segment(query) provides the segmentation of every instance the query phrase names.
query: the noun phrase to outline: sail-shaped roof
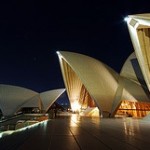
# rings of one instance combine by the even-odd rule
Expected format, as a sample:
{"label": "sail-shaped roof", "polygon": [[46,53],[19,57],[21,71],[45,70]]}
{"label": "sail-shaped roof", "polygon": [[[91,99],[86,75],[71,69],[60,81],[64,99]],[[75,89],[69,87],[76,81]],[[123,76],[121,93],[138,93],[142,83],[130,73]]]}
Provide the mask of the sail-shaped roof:
{"label": "sail-shaped roof", "polygon": [[104,112],[110,112],[117,87],[118,87],[118,79],[119,75],[112,69],[105,64],[91,57],[81,54],[71,52],[63,51],[59,51],[58,54],[61,68],[69,99],[72,105],[75,101],[78,101],[80,94],[82,86],[83,85],[89,93],[92,98],[96,103],[99,108]]}
{"label": "sail-shaped roof", "polygon": [[144,78],[146,83],[149,90],[150,92],[150,47],[150,14],[138,14],[134,15],[129,15],[127,21],[127,23],[131,39],[136,55],[137,58],[142,72]]}
{"label": "sail-shaped roof", "polygon": [[14,114],[21,106],[22,105],[26,102],[26,100],[30,99],[35,96],[39,94],[38,93],[32,90],[25,88],[17,86],[9,85],[0,84],[0,108],[4,116],[9,116]]}
{"label": "sail-shaped roof", "polygon": [[61,89],[55,89],[47,91],[40,93],[40,96],[42,100],[43,104],[43,109],[46,113],[47,111],[52,104],[59,98],[59,96],[65,92],[65,89],[63,88]]}
{"label": "sail-shaped roof", "polygon": [[2,112],[3,116],[12,116],[18,111],[22,108],[25,107],[37,107],[41,110],[43,110],[46,112],[50,106],[54,103],[65,90],[66,89],[58,89],[50,90],[45,92],[39,93],[29,89],[22,87],[11,85],[0,84],[0,108]]}

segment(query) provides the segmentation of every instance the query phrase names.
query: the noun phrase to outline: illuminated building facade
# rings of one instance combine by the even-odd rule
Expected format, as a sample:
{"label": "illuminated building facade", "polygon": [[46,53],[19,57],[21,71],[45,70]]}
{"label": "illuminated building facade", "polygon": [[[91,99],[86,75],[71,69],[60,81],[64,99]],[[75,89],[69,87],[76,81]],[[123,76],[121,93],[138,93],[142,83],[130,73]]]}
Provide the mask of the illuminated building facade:
{"label": "illuminated building facade", "polygon": [[[132,43],[134,48],[134,52],[128,57],[123,66],[120,73],[118,73],[104,63],[100,61],[85,55],[71,52],[63,51],[59,51],[58,53],[61,70],[71,107],[73,111],[85,116],[101,116],[106,117],[122,116],[143,117],[150,113],[150,14],[139,14],[137,15],[131,15],[126,19]],[[42,111],[46,112],[52,103],[59,94],[63,93],[64,89],[61,89],[53,98],[53,94],[49,92],[39,93],[23,88],[12,86],[0,85],[0,108],[2,113],[7,116],[11,115],[15,113],[22,107],[31,106],[38,107]],[[48,99],[52,96],[51,100]]]}
{"label": "illuminated building facade", "polygon": [[128,57],[121,70],[120,74],[119,74],[105,64],[93,58],[84,55],[71,52],[63,51],[58,52],[59,59],[62,73],[64,81],[72,109],[81,112],[81,114],[87,114],[93,116],[94,114],[94,109],[97,108],[95,112],[99,112],[99,114],[105,117],[112,116],[110,117],[118,116],[143,117],[149,114],[150,110],[150,14],[140,14],[138,15],[134,15],[128,16],[127,21],[126,19],[129,30],[130,35],[134,48],[134,52]]}

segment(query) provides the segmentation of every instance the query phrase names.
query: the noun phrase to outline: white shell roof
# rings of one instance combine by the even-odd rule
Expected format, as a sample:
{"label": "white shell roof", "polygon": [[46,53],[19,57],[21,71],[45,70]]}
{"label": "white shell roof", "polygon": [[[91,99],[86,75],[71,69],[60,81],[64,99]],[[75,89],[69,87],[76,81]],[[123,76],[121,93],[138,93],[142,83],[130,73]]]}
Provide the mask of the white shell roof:
{"label": "white shell roof", "polygon": [[[65,83],[68,78],[65,74],[64,71],[65,69],[61,60],[62,59],[64,59],[69,65],[72,69],[77,75],[80,79],[83,84],[84,85],[91,96],[95,101],[100,109],[103,111],[107,111],[110,112],[112,105],[113,100],[118,86],[118,79],[119,75],[112,69],[103,63],[91,57],[81,54],[71,52],[63,51],[59,51],[58,54],[60,61],[61,68]],[[64,84],[67,85],[67,84],[68,83]],[[74,92],[73,89],[72,92]],[[69,79],[72,80],[74,79]]]}
{"label": "white shell roof", "polygon": [[25,107],[38,107],[41,109],[47,110],[57,99],[65,90],[66,89],[60,89],[50,90],[45,92],[39,93],[32,90],[17,86],[10,85],[0,84],[0,108],[4,116],[11,116],[15,114],[20,108]]}
{"label": "white shell roof", "polygon": [[55,89],[53,90],[52,90],[40,93],[40,96],[42,100],[43,104],[43,108],[46,112],[48,110],[50,106],[54,103],[65,90],[66,89]]}
{"label": "white shell roof", "polygon": [[[74,87],[73,84],[76,82],[70,82],[78,78],[76,76],[70,73],[70,74],[67,73],[69,67],[65,64],[67,63],[75,73],[81,81],[89,93],[92,98],[93,98],[100,109],[102,111],[114,113],[116,109],[119,105],[122,100],[137,101],[143,101],[147,102],[150,101],[150,97],[147,94],[146,90],[140,84],[134,71],[138,69],[135,63],[136,68],[133,68],[132,60],[137,61],[136,57],[134,53],[131,54],[126,61],[123,66],[120,75],[117,73],[112,69],[103,63],[93,58],[84,55],[71,52],[63,51],[58,52],[58,53],[61,69],[66,87],[66,89],[70,88],[67,92],[69,91],[75,94],[67,94],[76,96],[75,92],[77,92]],[[69,102],[72,103],[72,101]],[[65,61],[66,63],[63,62]]]}
{"label": "white shell roof", "polygon": [[0,84],[0,108],[4,116],[8,116],[13,114],[19,109],[21,105],[25,103],[26,101],[27,100],[37,95],[38,95],[38,93],[29,89],[28,89],[21,87],[10,85],[8,85]]}

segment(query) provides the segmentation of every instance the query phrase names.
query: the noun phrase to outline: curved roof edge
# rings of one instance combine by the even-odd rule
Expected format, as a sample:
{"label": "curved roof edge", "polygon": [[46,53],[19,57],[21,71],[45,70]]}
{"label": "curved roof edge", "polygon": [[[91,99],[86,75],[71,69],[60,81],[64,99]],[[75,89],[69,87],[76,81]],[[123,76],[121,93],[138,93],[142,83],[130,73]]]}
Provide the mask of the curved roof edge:
{"label": "curved roof edge", "polygon": [[60,88],[62,89],[55,89],[47,91],[40,93],[40,95],[43,105],[43,110],[47,112],[51,105],[65,92],[65,88]]}

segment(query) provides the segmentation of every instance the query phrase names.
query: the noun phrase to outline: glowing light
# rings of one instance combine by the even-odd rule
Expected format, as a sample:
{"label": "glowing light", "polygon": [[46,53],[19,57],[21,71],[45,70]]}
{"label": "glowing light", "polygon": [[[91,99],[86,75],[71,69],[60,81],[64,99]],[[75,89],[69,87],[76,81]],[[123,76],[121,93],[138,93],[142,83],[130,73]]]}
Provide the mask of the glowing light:
{"label": "glowing light", "polygon": [[13,131],[9,130],[5,131],[0,133],[0,138],[4,137],[5,136],[10,135],[16,132],[21,132],[27,129],[33,128],[34,127],[40,124],[45,124],[43,125],[47,124],[47,121],[49,120],[44,120],[44,121],[33,123],[35,124],[29,125],[28,126],[15,130],[11,130]]}
{"label": "glowing light", "polygon": [[124,21],[127,22],[129,18],[127,16],[126,18],[125,16]]}
{"label": "glowing light", "polygon": [[78,102],[76,101],[74,102],[73,102],[71,106],[72,106],[72,110],[75,112],[80,110],[80,106]]}
{"label": "glowing light", "polygon": [[60,54],[59,51],[57,51],[55,52],[59,55]]}
{"label": "glowing light", "polygon": [[56,51],[57,54],[60,59],[62,59],[62,56],[59,51]]}
{"label": "glowing light", "polygon": [[14,131],[12,131],[8,130],[10,131],[5,131],[1,133],[0,134],[0,138],[2,138],[4,136],[12,134]]}
{"label": "glowing light", "polygon": [[88,107],[88,108],[80,113],[81,116],[88,116],[95,117],[99,117],[99,111],[98,107],[94,107],[92,108]]}

